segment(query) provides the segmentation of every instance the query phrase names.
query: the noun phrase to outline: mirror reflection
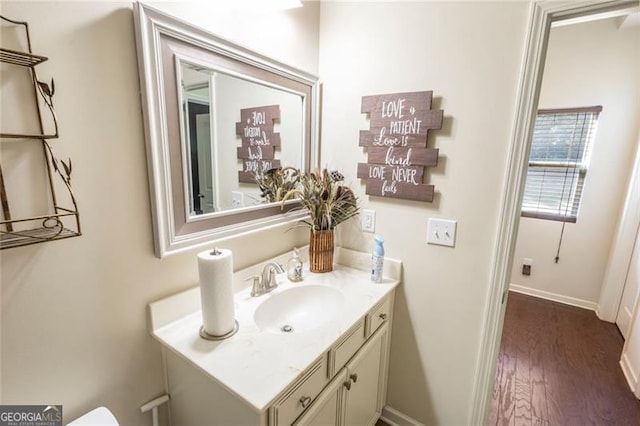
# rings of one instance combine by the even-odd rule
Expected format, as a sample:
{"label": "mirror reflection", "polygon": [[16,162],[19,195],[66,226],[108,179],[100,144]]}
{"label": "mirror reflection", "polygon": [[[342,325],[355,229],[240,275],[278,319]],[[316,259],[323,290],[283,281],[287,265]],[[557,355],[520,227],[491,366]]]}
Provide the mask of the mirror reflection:
{"label": "mirror reflection", "polygon": [[179,67],[181,130],[184,179],[185,183],[185,210],[189,217],[200,217],[205,215],[264,204],[275,200],[256,181],[261,181],[269,169],[280,167],[304,168],[304,98],[302,94],[255,79],[248,78],[179,58]]}

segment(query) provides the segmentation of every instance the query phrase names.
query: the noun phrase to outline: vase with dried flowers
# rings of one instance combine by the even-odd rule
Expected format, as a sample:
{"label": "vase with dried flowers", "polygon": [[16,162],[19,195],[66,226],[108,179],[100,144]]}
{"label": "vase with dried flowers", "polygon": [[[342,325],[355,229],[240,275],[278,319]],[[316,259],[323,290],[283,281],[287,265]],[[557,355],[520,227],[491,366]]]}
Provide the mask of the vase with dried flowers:
{"label": "vase with dried flowers", "polygon": [[289,199],[296,198],[301,204],[301,209],[307,210],[309,214],[309,219],[301,221],[302,225],[310,228],[310,241],[309,252],[311,272],[328,272],[332,270],[334,246],[334,229],[341,223],[359,214],[358,200],[352,190],[344,184],[344,177],[340,172],[324,170],[299,174],[299,178],[294,189],[289,190],[282,199],[283,203]]}
{"label": "vase with dried flowers", "polygon": [[281,201],[288,192],[296,188],[300,178],[300,174],[299,170],[293,167],[281,167],[270,169],[256,173],[254,178],[261,192],[260,196],[263,198],[266,203]]}

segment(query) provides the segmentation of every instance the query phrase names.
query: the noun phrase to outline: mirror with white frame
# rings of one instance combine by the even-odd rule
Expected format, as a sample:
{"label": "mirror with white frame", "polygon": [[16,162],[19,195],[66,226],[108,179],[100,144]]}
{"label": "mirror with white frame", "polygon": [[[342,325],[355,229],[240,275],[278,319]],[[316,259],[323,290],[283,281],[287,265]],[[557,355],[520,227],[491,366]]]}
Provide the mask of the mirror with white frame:
{"label": "mirror with white frame", "polygon": [[140,76],[145,120],[146,147],[156,255],[160,257],[235,234],[299,219],[303,214],[290,211],[296,202],[288,202],[283,209],[280,202],[269,202],[253,179],[272,167],[293,167],[306,172],[317,165],[317,123],[318,81],[317,77],[246,49],[144,4],[137,2],[134,8]]}

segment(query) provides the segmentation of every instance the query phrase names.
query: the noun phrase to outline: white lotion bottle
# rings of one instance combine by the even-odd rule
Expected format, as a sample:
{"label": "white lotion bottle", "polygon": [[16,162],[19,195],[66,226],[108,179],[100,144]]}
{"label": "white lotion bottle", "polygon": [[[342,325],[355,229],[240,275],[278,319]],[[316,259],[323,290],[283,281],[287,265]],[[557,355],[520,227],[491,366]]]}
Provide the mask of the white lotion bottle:
{"label": "white lotion bottle", "polygon": [[382,282],[383,275],[384,257],[384,247],[383,245],[384,241],[382,237],[377,234],[374,239],[374,247],[372,253],[371,277],[371,281],[377,283]]}

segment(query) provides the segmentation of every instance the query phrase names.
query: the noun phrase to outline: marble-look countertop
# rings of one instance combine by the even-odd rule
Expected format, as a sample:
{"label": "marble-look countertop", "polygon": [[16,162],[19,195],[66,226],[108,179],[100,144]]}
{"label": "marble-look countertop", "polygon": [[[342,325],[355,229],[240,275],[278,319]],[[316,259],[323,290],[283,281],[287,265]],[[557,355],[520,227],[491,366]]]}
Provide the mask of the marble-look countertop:
{"label": "marble-look countertop", "polygon": [[[320,274],[310,273],[306,264],[303,282],[291,283],[284,273],[278,276],[278,288],[263,296],[250,297],[250,288],[245,288],[235,293],[235,312],[239,327],[237,334],[223,341],[210,341],[200,338],[199,332],[202,322],[198,287],[149,305],[151,334],[167,348],[190,362],[208,376],[242,399],[259,412],[266,410],[273,401],[317,359],[324,353],[350,328],[400,283],[400,261],[385,258],[385,278],[381,284],[371,283],[369,272],[362,270],[370,261],[370,255],[342,249],[336,259],[352,265],[335,264],[332,272]],[[313,330],[279,334],[263,331],[256,325],[253,315],[258,306],[273,295],[294,287],[300,287],[310,285],[321,285],[338,289],[345,297],[344,310],[327,324]],[[246,278],[255,270],[255,266],[234,274],[235,280]]]}

